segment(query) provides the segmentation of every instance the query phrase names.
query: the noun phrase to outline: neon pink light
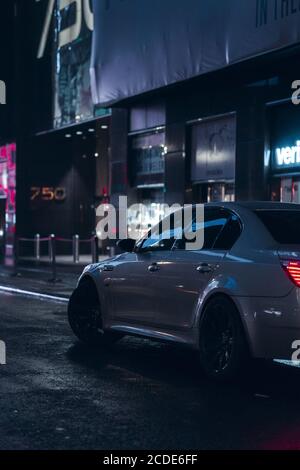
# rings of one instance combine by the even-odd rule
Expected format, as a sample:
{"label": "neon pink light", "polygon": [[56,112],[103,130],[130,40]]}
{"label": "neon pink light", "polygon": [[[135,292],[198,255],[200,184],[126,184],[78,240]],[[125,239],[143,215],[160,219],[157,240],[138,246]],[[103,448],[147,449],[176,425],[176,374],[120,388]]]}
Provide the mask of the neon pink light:
{"label": "neon pink light", "polygon": [[6,208],[7,214],[15,215],[16,205],[16,145],[14,142],[13,144],[9,144],[0,147],[0,196],[7,198],[7,204]]}

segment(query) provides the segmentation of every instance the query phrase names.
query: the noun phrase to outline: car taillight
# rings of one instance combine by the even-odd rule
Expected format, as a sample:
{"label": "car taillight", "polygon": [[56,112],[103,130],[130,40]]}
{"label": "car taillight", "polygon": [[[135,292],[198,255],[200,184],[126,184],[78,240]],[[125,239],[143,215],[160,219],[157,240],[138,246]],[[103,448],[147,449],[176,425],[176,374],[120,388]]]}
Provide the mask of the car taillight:
{"label": "car taillight", "polygon": [[283,268],[289,277],[297,287],[300,287],[300,261],[283,261],[282,264]]}

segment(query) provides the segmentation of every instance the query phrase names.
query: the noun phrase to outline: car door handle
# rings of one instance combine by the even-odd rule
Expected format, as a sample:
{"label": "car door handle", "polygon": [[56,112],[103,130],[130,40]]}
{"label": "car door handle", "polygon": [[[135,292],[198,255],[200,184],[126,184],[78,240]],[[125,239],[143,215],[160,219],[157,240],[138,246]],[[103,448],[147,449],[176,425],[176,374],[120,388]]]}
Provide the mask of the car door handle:
{"label": "car door handle", "polygon": [[213,266],[207,263],[202,263],[201,265],[197,267],[197,271],[200,273],[204,273],[203,274],[212,272],[214,268],[213,267]]}
{"label": "car door handle", "polygon": [[148,268],[148,271],[154,273],[154,272],[158,272],[160,269],[159,265],[156,263],[151,264]]}
{"label": "car door handle", "polygon": [[114,266],[110,265],[107,265],[103,266],[102,270],[105,272],[112,272],[114,270]]}

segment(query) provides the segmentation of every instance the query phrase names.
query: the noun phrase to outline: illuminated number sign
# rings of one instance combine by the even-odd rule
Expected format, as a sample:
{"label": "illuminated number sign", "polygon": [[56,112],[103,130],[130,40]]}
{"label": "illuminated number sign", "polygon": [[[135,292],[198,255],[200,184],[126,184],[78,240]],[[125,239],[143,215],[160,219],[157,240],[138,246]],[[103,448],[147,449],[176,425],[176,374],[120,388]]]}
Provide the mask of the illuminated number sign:
{"label": "illuminated number sign", "polygon": [[275,149],[275,166],[278,168],[288,168],[299,167],[300,165],[300,140],[298,140],[295,145],[278,148]]}
{"label": "illuminated number sign", "polygon": [[[76,13],[74,23],[59,32],[59,47],[62,47],[71,43],[79,37],[81,31],[83,20],[90,31],[94,29],[94,18],[90,6],[90,0],[59,0],[59,10],[61,11],[75,3]],[[55,7],[55,0],[48,0],[48,5],[38,51],[37,58],[43,58],[48,38],[51,22]],[[38,2],[41,0],[35,0]]]}
{"label": "illuminated number sign", "polygon": [[66,198],[66,189],[61,187],[56,188],[50,187],[32,187],[31,190],[31,201],[35,201],[39,200],[46,201],[53,201],[60,202],[65,200]]}

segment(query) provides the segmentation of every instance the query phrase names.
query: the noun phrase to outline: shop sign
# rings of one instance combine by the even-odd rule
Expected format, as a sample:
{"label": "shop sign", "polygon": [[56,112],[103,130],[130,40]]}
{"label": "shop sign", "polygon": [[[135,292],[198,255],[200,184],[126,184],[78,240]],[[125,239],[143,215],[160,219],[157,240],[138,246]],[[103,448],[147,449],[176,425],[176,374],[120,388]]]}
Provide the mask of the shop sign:
{"label": "shop sign", "polygon": [[[94,19],[92,7],[92,0],[37,0],[37,20],[43,22],[43,27],[38,39],[39,43],[37,53],[37,59],[44,59],[47,66],[41,64],[41,73],[50,73],[50,66],[53,78],[53,88],[49,93],[53,96],[52,109],[53,127],[58,128],[83,121],[92,118],[94,109],[91,92],[90,71],[90,65],[92,34],[94,26]],[[46,45],[51,40],[51,47],[46,55]]]}
{"label": "shop sign", "polygon": [[194,182],[225,181],[233,181],[235,177],[236,151],[236,119],[235,115],[229,115],[219,118],[206,120],[194,126],[192,133],[192,179]]}
{"label": "shop sign", "polygon": [[94,104],[106,105],[210,72],[262,54],[299,44],[300,36],[300,0],[176,0],[93,0],[95,28],[91,68]]}
{"label": "shop sign", "polygon": [[[82,28],[83,21],[91,32],[94,27],[94,22],[93,13],[90,7],[90,0],[60,0],[59,5],[59,10],[62,11],[74,4],[75,6],[75,16],[72,24],[65,28],[59,31],[59,46],[60,48],[73,42],[78,39]],[[55,0],[48,0],[47,10],[42,33],[40,40],[37,56],[38,60],[44,56],[47,40],[49,35],[52,17],[55,9]]]}
{"label": "shop sign", "polygon": [[282,148],[279,147],[275,149],[275,159],[274,164],[277,169],[282,168],[288,168],[299,167],[300,165],[300,140],[298,140],[295,145],[291,146],[281,147]]}
{"label": "shop sign", "polygon": [[32,187],[30,188],[31,194],[31,201],[41,200],[47,202],[51,201],[60,202],[64,201],[66,198],[66,188],[60,187],[55,188],[53,187]]}

